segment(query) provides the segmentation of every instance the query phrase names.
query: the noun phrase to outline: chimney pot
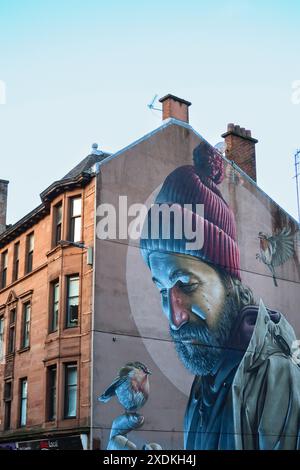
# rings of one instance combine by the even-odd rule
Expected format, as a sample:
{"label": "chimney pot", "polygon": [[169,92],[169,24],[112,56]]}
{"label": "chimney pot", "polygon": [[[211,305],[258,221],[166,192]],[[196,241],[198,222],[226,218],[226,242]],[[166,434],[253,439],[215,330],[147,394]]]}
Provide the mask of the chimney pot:
{"label": "chimney pot", "polygon": [[172,118],[183,121],[189,123],[189,114],[188,109],[191,104],[191,102],[185,100],[175,96],[176,95],[168,94],[158,100],[162,103],[163,120],[170,118]]}
{"label": "chimney pot", "polygon": [[5,231],[7,227],[6,225],[7,205],[7,197],[8,187],[9,181],[0,179],[0,235]]}
{"label": "chimney pot", "polygon": [[233,131],[234,129],[234,123],[229,123],[227,126],[227,131]]}

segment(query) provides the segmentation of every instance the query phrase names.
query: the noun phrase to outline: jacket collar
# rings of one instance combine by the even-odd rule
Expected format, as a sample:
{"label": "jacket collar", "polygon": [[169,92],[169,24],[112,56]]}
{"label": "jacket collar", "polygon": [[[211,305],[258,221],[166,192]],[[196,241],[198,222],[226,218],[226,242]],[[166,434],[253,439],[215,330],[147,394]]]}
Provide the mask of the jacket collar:
{"label": "jacket collar", "polygon": [[282,337],[291,350],[292,343],[296,338],[293,328],[291,326],[281,313],[276,324],[272,319],[271,312],[267,310],[262,300],[260,300],[256,321],[252,335],[241,364],[245,369],[245,371],[249,371],[254,368],[258,367],[261,363],[265,361],[267,357],[276,353],[283,353],[283,351],[276,339],[278,335]]}

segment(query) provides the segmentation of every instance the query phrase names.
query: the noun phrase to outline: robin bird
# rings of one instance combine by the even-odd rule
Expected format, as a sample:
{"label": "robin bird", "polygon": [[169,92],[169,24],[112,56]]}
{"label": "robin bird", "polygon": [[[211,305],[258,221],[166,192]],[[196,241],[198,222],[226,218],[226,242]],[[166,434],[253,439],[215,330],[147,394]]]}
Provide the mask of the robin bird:
{"label": "robin bird", "polygon": [[128,363],[120,369],[119,374],[111,384],[98,399],[100,401],[105,403],[109,401],[112,397],[116,395],[120,403],[125,409],[126,412],[135,412],[142,407],[143,407],[147,400],[149,395],[149,376],[151,372],[145,365],[137,361]]}
{"label": "robin bird", "polygon": [[260,241],[260,253],[256,255],[256,259],[258,259],[267,265],[272,275],[274,284],[277,288],[278,284],[276,278],[275,267],[279,266],[285,263],[289,258],[293,256],[294,252],[294,237],[291,233],[291,229],[285,227],[282,231],[272,236],[270,236],[262,232],[259,232],[258,237]]}

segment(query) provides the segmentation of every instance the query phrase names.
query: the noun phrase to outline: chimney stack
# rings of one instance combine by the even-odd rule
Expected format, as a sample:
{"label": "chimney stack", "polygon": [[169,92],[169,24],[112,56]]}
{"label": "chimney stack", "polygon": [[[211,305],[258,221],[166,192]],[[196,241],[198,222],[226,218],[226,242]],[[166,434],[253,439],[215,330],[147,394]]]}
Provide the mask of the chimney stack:
{"label": "chimney stack", "polygon": [[183,121],[189,124],[189,114],[188,109],[191,104],[191,102],[185,100],[177,97],[171,94],[168,94],[158,100],[162,103],[163,120],[170,118],[172,118]]}
{"label": "chimney stack", "polygon": [[256,163],[255,144],[259,141],[252,137],[251,136],[251,131],[241,127],[230,122],[227,127],[227,132],[221,135],[225,140],[226,149],[225,151],[225,155],[228,159],[233,161],[250,177],[256,182]]}
{"label": "chimney stack", "polygon": [[8,187],[9,181],[0,179],[0,236],[6,229],[6,224],[7,204],[7,197]]}

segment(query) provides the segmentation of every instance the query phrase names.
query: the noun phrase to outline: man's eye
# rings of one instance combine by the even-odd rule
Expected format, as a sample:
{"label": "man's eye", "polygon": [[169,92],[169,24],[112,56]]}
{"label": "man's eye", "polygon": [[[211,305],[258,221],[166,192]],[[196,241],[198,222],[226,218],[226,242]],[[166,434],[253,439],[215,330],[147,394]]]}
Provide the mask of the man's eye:
{"label": "man's eye", "polygon": [[193,292],[198,288],[199,284],[198,282],[191,283],[185,284],[180,281],[178,284],[178,286],[184,293],[188,294]]}

